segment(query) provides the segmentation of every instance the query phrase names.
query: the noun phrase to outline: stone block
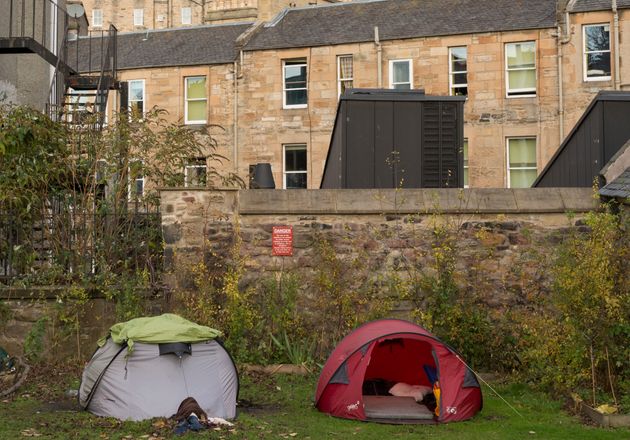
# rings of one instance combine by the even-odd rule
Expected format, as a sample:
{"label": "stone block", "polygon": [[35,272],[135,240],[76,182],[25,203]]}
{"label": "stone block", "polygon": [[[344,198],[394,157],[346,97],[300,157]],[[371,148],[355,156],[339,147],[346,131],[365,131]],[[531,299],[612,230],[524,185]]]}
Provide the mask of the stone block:
{"label": "stone block", "polygon": [[177,223],[163,226],[162,229],[163,233],[163,237],[166,244],[175,244],[181,240],[182,236],[182,225]]}

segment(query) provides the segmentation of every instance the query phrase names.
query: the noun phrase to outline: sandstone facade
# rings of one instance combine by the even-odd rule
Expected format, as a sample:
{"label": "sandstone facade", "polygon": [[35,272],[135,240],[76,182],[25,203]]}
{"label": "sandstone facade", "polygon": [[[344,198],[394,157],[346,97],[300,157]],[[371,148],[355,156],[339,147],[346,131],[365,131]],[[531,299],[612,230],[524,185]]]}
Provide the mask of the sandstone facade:
{"label": "sandstone facade", "polygon": [[[140,80],[144,81],[144,108],[146,112],[155,106],[167,110],[165,118],[171,122],[185,124],[184,110],[185,106],[185,78],[201,76],[206,78],[206,120],[211,134],[217,141],[219,148],[217,152],[230,159],[233,148],[233,123],[234,77],[233,72],[234,66],[230,64],[206,66],[171,67],[156,69],[137,69],[121,71],[118,78],[123,81],[131,81]],[[115,94],[112,94],[108,106],[110,110],[118,108]]]}
{"label": "sandstone facade", "polygon": [[[211,24],[250,21],[266,21],[270,20],[284,9],[290,7],[299,7],[317,4],[327,4],[329,0],[272,0],[173,0],[169,1],[151,0],[82,0],[91,30],[107,29],[111,23],[121,32],[182,27],[204,24]],[[135,24],[134,19],[134,9],[142,9],[143,17],[142,24]],[[102,17],[102,25],[95,25],[93,13],[95,9]],[[190,18],[182,16],[184,8],[190,8]]]}
{"label": "sandstone facade", "polygon": [[[378,65],[377,45],[372,42],[271,50],[244,50],[234,63],[195,68],[161,67],[122,71],[121,79],[145,79],[147,108],[157,105],[166,109],[174,120],[181,120],[184,104],[182,72],[197,69],[208,71],[209,123],[224,127],[216,133],[223,153],[233,161],[225,169],[236,170],[245,179],[252,163],[271,162],[277,187],[282,187],[284,162],[283,147],[289,145],[303,145],[307,149],[307,188],[318,188],[322,177],[338,102],[338,57],[352,55],[353,87],[378,88],[378,71],[382,76],[382,87],[390,87],[390,60],[411,59],[414,88],[424,88],[428,95],[449,95],[449,48],[466,46],[468,55],[468,97],[465,107],[465,136],[468,141],[468,171],[470,187],[508,187],[507,143],[509,138],[528,137],[536,140],[536,171],[542,170],[561,143],[561,135],[567,135],[598,91],[615,88],[614,48],[611,37],[611,79],[602,81],[585,81],[583,77],[583,26],[587,24],[613,24],[612,11],[571,14],[570,39],[559,46],[556,28],[405,39],[382,42],[382,64]],[[536,96],[522,97],[507,97],[505,44],[534,41],[536,50]],[[307,66],[307,105],[302,108],[283,108],[283,63],[287,60],[303,60]],[[630,63],[626,63],[630,44],[630,10],[624,8],[620,13],[620,67],[618,89],[630,91]],[[562,54],[562,107],[560,103],[559,75],[559,49]]]}

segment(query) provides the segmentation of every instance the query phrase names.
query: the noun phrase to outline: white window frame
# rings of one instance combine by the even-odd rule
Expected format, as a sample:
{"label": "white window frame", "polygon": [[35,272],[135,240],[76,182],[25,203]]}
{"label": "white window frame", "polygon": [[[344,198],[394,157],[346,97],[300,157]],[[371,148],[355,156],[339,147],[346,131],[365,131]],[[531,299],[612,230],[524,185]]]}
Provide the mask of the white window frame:
{"label": "white window frame", "polygon": [[[190,76],[184,77],[184,95],[185,125],[191,125],[206,124],[207,122],[208,101],[207,84],[207,76],[203,75],[199,75],[195,76]],[[193,98],[189,99],[187,95],[187,83],[189,79],[196,79],[198,78],[202,78],[206,81],[205,94],[205,98]],[[188,120],[188,102],[196,102],[198,101],[206,101],[206,119],[202,120]]]}
{"label": "white window frame", "polygon": [[[469,188],[470,186],[470,175],[469,171],[470,169],[469,164],[470,146],[468,142],[468,138],[464,138],[463,142],[463,146],[464,144],[468,144],[468,148],[464,149],[463,147],[462,156],[463,167],[464,173],[464,178],[468,173],[468,184],[465,184],[465,178],[463,179],[464,181],[464,188]],[[468,152],[467,156],[463,153]]]}
{"label": "white window frame", "polygon": [[[304,59],[302,63],[296,63],[303,60],[298,58],[299,59],[287,59],[282,61],[282,74],[283,96],[283,109],[294,109],[307,108],[308,106],[308,64],[308,60]],[[306,75],[305,87],[301,88],[294,88],[288,89],[286,86],[286,71],[287,63],[295,63],[297,64],[289,64],[290,67],[306,67]],[[295,91],[298,90],[306,90],[306,103],[302,104],[287,104],[286,101],[287,91]]]}
{"label": "white window frame", "polygon": [[[505,72],[506,98],[524,98],[535,97],[537,96],[538,74],[537,47],[536,40],[528,40],[526,41],[509,42],[504,44]],[[534,43],[534,68],[514,68],[510,69],[508,66],[508,46],[520,44],[524,44],[528,43]],[[524,71],[527,70],[534,70],[535,74],[535,81],[533,89],[531,88],[510,90],[509,85],[509,72],[516,71]],[[532,92],[527,94],[510,95],[510,92],[514,93],[527,92]]]}
{"label": "white window frame", "polygon": [[134,26],[144,26],[144,9],[142,8],[134,8],[133,11],[133,22]]}
{"label": "white window frame", "polygon": [[[307,184],[306,188],[308,188],[308,170],[309,166],[308,161],[308,149],[307,144],[283,144],[282,159],[283,163],[282,167],[283,173],[283,189],[287,189],[287,174],[305,174]],[[302,171],[286,171],[286,152],[289,150],[304,150],[306,154],[307,161],[306,166],[306,170]]]}
{"label": "white window frame", "polygon": [[[142,84],[142,109],[141,114],[143,117],[145,113],[146,103],[146,97],[145,80],[143,79],[140,79],[136,80],[128,80],[128,90],[131,90],[131,83],[134,82],[141,82]],[[129,94],[128,103],[128,110],[131,115],[132,103],[133,102],[137,102],[136,100],[132,100],[131,98],[131,94]]]}
{"label": "white window frame", "polygon": [[189,170],[194,169],[205,169],[206,183],[207,186],[207,163],[201,163],[201,158],[197,159],[194,159],[200,161],[197,163],[193,163],[192,161],[184,166],[184,187],[200,187],[199,185],[195,186],[193,186],[189,185],[189,180],[188,178]]}
{"label": "white window frame", "polygon": [[[514,136],[506,138],[506,161],[507,159],[506,168],[507,171],[506,176],[507,183],[506,187],[511,189],[511,183],[510,174],[512,169],[517,170],[535,170],[537,175],[538,165],[538,140],[536,136]],[[510,140],[520,140],[522,139],[533,139],[535,144],[536,166],[532,167],[520,167],[510,168]]]}
{"label": "white window frame", "polygon": [[412,59],[393,59],[389,61],[389,88],[394,89],[396,84],[408,84],[402,82],[398,83],[394,83],[393,78],[393,67],[394,63],[401,62],[407,62],[409,70],[409,90],[413,90],[413,64]]}
{"label": "white window frame", "polygon": [[[190,7],[181,7],[180,13],[181,17],[181,24],[184,25],[188,25],[192,24],[192,8]],[[184,17],[187,17],[187,20],[185,21]]]}
{"label": "white window frame", "polygon": [[[145,161],[141,159],[131,159],[128,168],[127,180],[128,186],[128,200],[131,201],[144,197],[145,187],[145,177],[143,172],[141,176],[142,177],[138,178],[131,179],[131,163],[140,162],[143,166]],[[132,189],[134,188],[137,181],[142,181],[142,192],[139,194],[133,194]]]}
{"label": "white window frame", "polygon": [[[449,95],[454,97],[454,88],[466,87],[466,94],[462,96],[468,96],[468,75],[467,77],[468,55],[467,46],[454,46],[449,48]],[[462,48],[466,50],[466,71],[453,71],[453,60],[452,53],[453,49],[460,49]],[[466,83],[462,84],[454,84],[454,74],[466,74]]]}
{"label": "white window frame", "polygon": [[[337,96],[340,97],[342,92],[342,84],[345,82],[351,82],[353,85],[349,88],[353,88],[354,76],[354,58],[352,54],[348,54],[344,55],[337,55],[337,79],[338,91]],[[341,75],[342,74],[341,69],[341,58],[350,58],[352,61],[352,76],[349,78],[342,78]]]}
{"label": "white window frame", "polygon": [[[595,24],[586,24],[582,26],[582,41],[583,63],[583,78],[585,82],[592,81],[611,81],[611,75],[603,76],[596,76],[588,77],[588,54],[595,53],[610,53],[609,62],[611,63],[610,68],[612,74],[612,56],[610,40],[610,23],[597,23]],[[600,50],[587,52],[587,45],[586,28],[591,27],[601,27],[604,26],[608,26],[609,34],[609,46],[608,50]]]}
{"label": "white window frame", "polygon": [[103,10],[101,9],[93,9],[92,12],[92,27],[99,27],[99,28],[103,26]]}

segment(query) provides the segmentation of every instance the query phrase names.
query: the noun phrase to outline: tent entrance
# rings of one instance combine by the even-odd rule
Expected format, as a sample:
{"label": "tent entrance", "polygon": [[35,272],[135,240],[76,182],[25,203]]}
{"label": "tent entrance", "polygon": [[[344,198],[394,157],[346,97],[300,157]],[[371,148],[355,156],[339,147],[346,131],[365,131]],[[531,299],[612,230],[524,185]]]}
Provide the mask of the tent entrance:
{"label": "tent entrance", "polygon": [[394,396],[388,391],[398,383],[431,387],[432,385],[425,371],[427,367],[435,370],[436,366],[432,351],[432,344],[423,338],[413,337],[389,337],[375,342],[366,371],[363,383],[363,399],[365,414],[368,420],[392,423],[420,423],[434,421],[435,415],[426,405],[409,396]]}

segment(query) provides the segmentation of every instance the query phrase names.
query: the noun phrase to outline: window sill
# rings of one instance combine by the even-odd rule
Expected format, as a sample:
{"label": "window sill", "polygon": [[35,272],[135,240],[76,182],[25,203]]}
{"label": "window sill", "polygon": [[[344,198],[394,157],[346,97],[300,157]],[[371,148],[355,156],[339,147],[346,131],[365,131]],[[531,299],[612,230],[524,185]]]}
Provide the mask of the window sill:
{"label": "window sill", "polygon": [[287,110],[296,109],[304,109],[308,107],[308,104],[301,104],[299,105],[291,105],[289,106],[285,105],[284,104],[283,109]]}
{"label": "window sill", "polygon": [[528,98],[533,98],[537,97],[537,94],[529,94],[525,95],[506,95],[506,98],[509,99]]}
{"label": "window sill", "polygon": [[612,77],[593,77],[589,78],[584,78],[584,82],[610,82],[612,79]]}

